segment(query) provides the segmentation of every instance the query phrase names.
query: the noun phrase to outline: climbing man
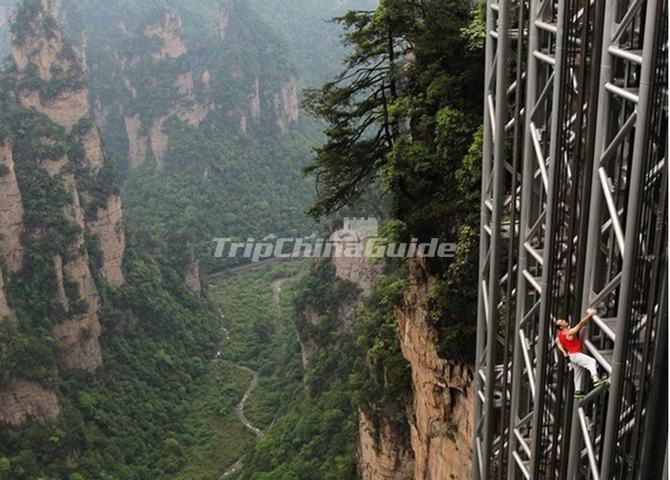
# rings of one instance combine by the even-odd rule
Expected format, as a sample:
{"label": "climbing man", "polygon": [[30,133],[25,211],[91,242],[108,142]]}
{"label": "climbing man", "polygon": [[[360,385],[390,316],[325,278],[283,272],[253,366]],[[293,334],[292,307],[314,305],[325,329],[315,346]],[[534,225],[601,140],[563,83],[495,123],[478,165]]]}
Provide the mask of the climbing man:
{"label": "climbing man", "polygon": [[584,394],[586,375],[586,370],[590,373],[595,387],[605,383],[607,378],[600,378],[598,375],[596,360],[592,357],[583,353],[579,334],[581,330],[593,317],[597,312],[595,309],[591,308],[586,311],[586,316],[580,320],[578,324],[573,327],[564,319],[557,319],[555,323],[558,330],[557,339],[557,346],[565,357],[569,359],[570,367],[574,373],[575,397],[582,398]]}

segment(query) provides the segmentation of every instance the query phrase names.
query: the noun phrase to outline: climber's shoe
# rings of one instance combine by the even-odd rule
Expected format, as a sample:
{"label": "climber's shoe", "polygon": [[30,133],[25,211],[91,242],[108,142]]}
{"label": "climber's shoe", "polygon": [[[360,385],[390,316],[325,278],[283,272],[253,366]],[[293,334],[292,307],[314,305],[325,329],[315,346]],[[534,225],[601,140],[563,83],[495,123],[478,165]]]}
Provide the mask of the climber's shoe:
{"label": "climber's shoe", "polygon": [[597,387],[609,381],[609,377],[605,376],[602,377],[598,379],[599,380],[594,381],[594,386]]}

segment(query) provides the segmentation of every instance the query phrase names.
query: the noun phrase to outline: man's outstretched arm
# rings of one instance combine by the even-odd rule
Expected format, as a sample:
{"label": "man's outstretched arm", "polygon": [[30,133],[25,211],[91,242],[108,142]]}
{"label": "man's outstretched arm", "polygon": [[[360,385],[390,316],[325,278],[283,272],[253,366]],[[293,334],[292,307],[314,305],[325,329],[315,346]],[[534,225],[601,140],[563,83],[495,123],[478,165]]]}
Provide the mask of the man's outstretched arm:
{"label": "man's outstretched arm", "polygon": [[571,328],[568,332],[568,337],[573,337],[579,334],[580,330],[590,321],[597,312],[597,309],[591,308],[586,311],[586,316],[579,321],[578,324]]}

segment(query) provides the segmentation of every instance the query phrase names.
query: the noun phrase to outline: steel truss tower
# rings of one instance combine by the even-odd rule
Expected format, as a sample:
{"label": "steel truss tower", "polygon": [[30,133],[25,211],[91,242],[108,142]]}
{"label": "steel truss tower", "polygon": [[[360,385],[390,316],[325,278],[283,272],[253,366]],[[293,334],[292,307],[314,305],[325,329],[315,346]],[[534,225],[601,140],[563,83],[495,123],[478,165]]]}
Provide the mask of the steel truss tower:
{"label": "steel truss tower", "polygon": [[[476,386],[474,479],[666,479],[667,431],[667,143],[668,24],[667,0],[488,0],[486,12],[486,62]],[[600,311],[583,334],[583,345],[611,380],[575,401],[570,369],[555,345],[555,320],[562,317],[575,324],[589,306]]]}

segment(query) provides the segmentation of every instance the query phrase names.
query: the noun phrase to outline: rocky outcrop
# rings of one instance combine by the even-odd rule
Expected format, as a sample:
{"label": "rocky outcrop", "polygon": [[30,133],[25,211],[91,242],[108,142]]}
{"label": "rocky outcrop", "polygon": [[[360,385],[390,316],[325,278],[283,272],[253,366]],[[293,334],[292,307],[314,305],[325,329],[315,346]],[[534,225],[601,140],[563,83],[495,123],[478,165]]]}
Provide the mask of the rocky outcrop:
{"label": "rocky outcrop", "polygon": [[296,123],[299,119],[299,102],[297,80],[292,74],[287,81],[282,84],[279,91],[274,97],[274,106],[276,117],[276,123],[279,129],[283,132],[287,132],[290,124]]}
{"label": "rocky outcrop", "polygon": [[[370,237],[376,235],[376,222],[371,231],[364,225],[346,223],[343,228],[336,231],[331,235],[330,240],[335,246],[332,261],[335,268],[335,275],[338,279],[355,284],[358,288],[358,293],[340,303],[337,308],[337,320],[336,331],[340,336],[351,338],[354,330],[353,325],[357,311],[371,294],[383,270],[383,264],[379,262],[374,262],[363,256],[352,256],[342,255],[347,251],[359,250],[364,252],[366,243]],[[314,357],[320,347],[337,348],[337,345],[321,345],[305,331],[318,329],[322,319],[318,312],[308,305],[302,313],[303,319],[307,328],[299,336],[303,367],[305,371],[312,368]]]}
{"label": "rocky outcrop", "polygon": [[361,291],[361,300],[371,295],[376,285],[376,283],[383,270],[383,262],[363,257],[338,257],[333,259],[336,270],[336,276],[343,280],[349,281],[357,285]]}
{"label": "rocky outcrop", "polygon": [[[42,0],[39,8],[31,10],[31,17],[24,17],[23,34],[13,37],[13,56],[19,80],[34,80],[34,74],[46,86],[56,71],[66,76],[68,85],[46,99],[34,82],[19,82],[18,101],[23,107],[32,108],[44,114],[54,123],[71,133],[71,139],[79,142],[82,154],[76,169],[67,154],[54,158],[47,157],[35,159],[40,167],[61,184],[70,197],[63,210],[66,220],[78,228],[72,231],[66,245],[67,255],[54,254],[53,261],[58,298],[66,314],[64,318],[54,319],[53,334],[63,348],[62,368],[93,371],[102,361],[99,339],[101,329],[99,319],[100,299],[91,270],[85,235],[98,236],[101,257],[100,274],[111,286],[120,286],[124,280],[121,266],[125,248],[125,236],[123,231],[121,202],[119,196],[113,194],[104,199],[104,204],[93,212],[86,212],[92,201],[100,201],[99,192],[89,190],[96,183],[91,181],[101,172],[105,160],[99,131],[89,118],[88,88],[85,81],[82,60],[65,40],[56,20],[60,6],[58,0]],[[6,146],[0,152],[4,175],[0,179],[0,232],[4,233],[0,248],[4,262],[13,271],[20,269],[20,241],[21,233],[33,236],[44,235],[42,231],[21,231],[21,198],[14,173],[10,149]],[[46,146],[52,146],[63,138],[40,137],[40,141]]]}
{"label": "rocky outcrop", "polygon": [[169,145],[170,137],[165,133],[163,129],[166,118],[160,118],[152,125],[149,138],[151,149],[154,155],[154,157],[159,168],[162,168],[164,164],[164,157]]}
{"label": "rocky outcrop", "polygon": [[5,288],[4,277],[1,268],[0,271],[0,324],[3,319],[11,314],[11,311],[8,305],[5,293]]}
{"label": "rocky outcrop", "polygon": [[154,25],[146,28],[144,33],[147,38],[155,38],[159,39],[160,43],[159,49],[151,54],[155,60],[159,60],[167,58],[177,58],[183,56],[188,51],[183,36],[183,30],[181,17],[177,11],[171,8],[164,9],[164,16],[160,25]]}
{"label": "rocky outcrop", "polygon": [[88,115],[88,92],[85,89],[73,91],[65,91],[60,93],[52,99],[42,101],[39,93],[35,91],[20,94],[20,100],[23,106],[34,109],[39,112],[44,114],[55,123],[64,126],[68,131],[83,118]]}
{"label": "rocky outcrop", "polygon": [[[84,315],[77,319],[65,322],[54,327],[54,335],[57,340],[64,348],[66,352],[62,365],[67,370],[79,369],[89,371],[95,370],[102,362],[102,357],[100,345],[98,340],[101,332],[99,322],[96,316]],[[90,308],[97,308],[98,304],[90,305]]]}
{"label": "rocky outcrop", "polygon": [[194,80],[192,71],[189,71],[182,74],[178,75],[176,82],[178,89],[179,93],[187,97],[191,97],[194,93]]}
{"label": "rocky outcrop", "polygon": [[202,75],[201,80],[204,87],[207,91],[211,90],[211,75],[209,72],[209,70],[205,70]]}
{"label": "rocky outcrop", "polygon": [[61,261],[63,271],[58,271],[58,259],[55,263],[57,278],[75,285],[78,293],[76,301],[69,297],[67,302],[63,305],[70,318],[62,323],[55,325],[53,329],[55,337],[64,348],[64,358],[62,364],[65,369],[81,369],[91,371],[98,367],[102,361],[101,351],[99,342],[100,330],[100,325],[98,316],[100,304],[99,296],[89,266],[89,259],[85,246],[84,233],[86,229],[83,210],[74,176],[69,173],[62,173],[61,177],[64,185],[72,197],[72,202],[66,209],[66,215],[70,221],[80,227],[80,232],[75,238],[70,246],[70,253],[67,261]]}
{"label": "rocky outcrop", "polygon": [[10,272],[16,272],[21,268],[23,257],[23,248],[20,240],[23,229],[23,205],[15,173],[12,151],[9,142],[5,142],[0,145],[0,256]]}
{"label": "rocky outcrop", "polygon": [[17,380],[11,382],[7,387],[0,391],[0,423],[16,426],[20,425],[30,418],[39,419],[52,419],[58,416],[60,412],[60,408],[56,394],[54,392],[47,390],[35,383],[22,380]]}
{"label": "rocky outcrop", "polygon": [[[62,33],[55,25],[60,9],[60,0],[42,0],[42,8],[37,10],[32,18],[22,20],[29,23],[30,33],[12,38],[12,57],[19,75],[34,77],[52,90],[58,88],[58,91],[51,91],[47,97],[40,91],[29,88],[21,89],[18,93],[20,103],[27,108],[32,108],[44,114],[53,121],[69,130],[89,113],[88,90],[83,79],[82,59],[78,58],[74,49],[66,42]],[[52,85],[56,71],[60,77],[58,87]]]}
{"label": "rocky outcrop", "polygon": [[227,29],[230,21],[232,11],[234,7],[234,0],[228,0],[220,7],[219,18],[219,35],[221,40],[225,40],[226,36]]}
{"label": "rocky outcrop", "polygon": [[198,259],[195,250],[194,246],[191,245],[189,248],[189,259],[187,267],[184,276],[184,282],[187,288],[188,288],[195,292],[201,292],[202,288],[201,280],[200,275],[200,267]]}
{"label": "rocky outcrop", "polygon": [[96,172],[102,168],[104,160],[101,138],[98,130],[95,126],[88,129],[86,133],[79,139],[85,153],[85,159],[87,166],[91,171]]}
{"label": "rocky outcrop", "polygon": [[147,149],[147,137],[142,135],[141,134],[141,119],[139,115],[137,115],[130,117],[125,117],[126,132],[128,137],[129,147],[129,159],[131,167],[134,168],[138,167],[146,157]]}
{"label": "rocky outcrop", "polygon": [[99,209],[94,219],[87,221],[88,231],[92,234],[97,236],[100,242],[100,247],[102,255],[102,260],[101,273],[104,279],[113,287],[118,287],[124,283],[124,276],[122,270],[122,266],[125,249],[125,232],[123,228],[123,217],[121,201],[119,195],[113,195],[108,198],[106,207]]}
{"label": "rocky outcrop", "polygon": [[358,411],[358,436],[357,455],[359,476],[361,480],[414,480],[414,463],[413,452],[404,446],[404,442],[398,438],[391,425],[383,422],[375,436],[372,423],[363,412]]}
{"label": "rocky outcrop", "polygon": [[259,123],[261,116],[261,100],[260,81],[257,76],[254,82],[253,90],[249,97],[249,107],[250,113],[254,123]]}
{"label": "rocky outcrop", "polygon": [[[51,80],[54,65],[60,65],[68,60],[64,57],[64,50],[65,44],[62,32],[57,28],[52,28],[53,22],[58,16],[60,12],[60,0],[42,0],[40,8],[35,11],[32,17],[22,19],[29,24],[20,26],[22,30],[30,30],[30,33],[19,38],[15,35],[12,39],[12,54],[14,62],[19,72],[25,72],[31,64],[36,68],[38,78],[44,81]],[[72,66],[68,64],[63,66]]]}
{"label": "rocky outcrop", "polygon": [[215,106],[213,104],[207,105],[199,104],[195,103],[185,108],[180,108],[175,111],[175,113],[179,119],[190,126],[197,127],[203,122],[211,110],[213,110]]}
{"label": "rocky outcrop", "polygon": [[402,353],[411,366],[414,397],[414,417],[411,426],[411,443],[415,459],[414,480],[470,479],[471,471],[474,397],[473,366],[441,358],[438,353],[436,332],[428,323],[428,290],[435,280],[426,274],[420,260],[412,264],[410,288],[404,294],[404,304],[395,311],[399,323]]}
{"label": "rocky outcrop", "polygon": [[[302,365],[305,372],[310,370],[313,365],[313,361],[319,347],[315,340],[308,335],[299,335],[301,350]],[[308,306],[302,313],[304,319],[307,325],[311,327],[317,327],[321,321],[319,314],[313,308]]]}

